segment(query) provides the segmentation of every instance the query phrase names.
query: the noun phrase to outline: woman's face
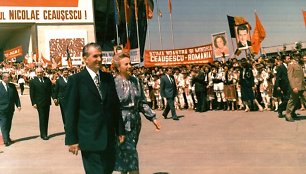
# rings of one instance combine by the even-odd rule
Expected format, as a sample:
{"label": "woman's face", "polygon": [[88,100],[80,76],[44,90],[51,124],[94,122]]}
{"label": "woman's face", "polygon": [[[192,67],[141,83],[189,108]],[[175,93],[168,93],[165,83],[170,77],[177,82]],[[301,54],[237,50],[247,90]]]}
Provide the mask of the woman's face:
{"label": "woman's face", "polygon": [[119,70],[120,74],[125,75],[131,75],[131,70],[132,70],[131,66],[132,67],[130,62],[130,58],[126,57],[119,60]]}
{"label": "woman's face", "polygon": [[223,48],[224,47],[224,43],[222,37],[221,39],[220,37],[216,39],[217,47],[219,48]]}

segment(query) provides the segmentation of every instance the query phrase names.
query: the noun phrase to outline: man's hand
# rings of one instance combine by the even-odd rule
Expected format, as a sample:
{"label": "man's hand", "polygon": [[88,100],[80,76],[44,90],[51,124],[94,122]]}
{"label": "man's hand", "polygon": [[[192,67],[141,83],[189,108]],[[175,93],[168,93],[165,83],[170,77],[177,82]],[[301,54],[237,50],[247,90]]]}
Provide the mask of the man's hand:
{"label": "man's hand", "polygon": [[78,155],[78,151],[80,150],[79,145],[80,144],[72,144],[74,145],[69,145],[69,152],[73,153],[74,155]]}
{"label": "man's hand", "polygon": [[293,92],[297,94],[299,92],[297,88],[293,88]]}
{"label": "man's hand", "polygon": [[37,105],[35,104],[32,106],[36,109],[37,109]]}
{"label": "man's hand", "polygon": [[124,142],[125,138],[125,136],[123,135],[119,135],[118,137],[119,139],[119,143],[122,144]]}

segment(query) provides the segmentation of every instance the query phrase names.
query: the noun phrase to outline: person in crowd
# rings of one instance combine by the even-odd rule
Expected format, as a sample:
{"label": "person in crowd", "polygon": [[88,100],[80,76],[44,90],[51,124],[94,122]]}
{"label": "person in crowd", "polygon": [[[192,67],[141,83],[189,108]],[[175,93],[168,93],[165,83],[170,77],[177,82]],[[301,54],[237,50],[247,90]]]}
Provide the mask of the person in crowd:
{"label": "person in crowd", "polygon": [[300,55],[294,55],[292,58],[291,62],[288,66],[288,79],[289,81],[291,94],[286,108],[286,113],[285,117],[287,121],[292,122],[296,119],[297,119],[297,116],[295,112],[299,107],[300,105],[300,98],[303,104],[305,104],[306,100],[306,93],[304,92],[306,88],[306,83],[304,80],[304,74],[302,66],[302,64],[300,64]]}
{"label": "person in crowd", "polygon": [[235,105],[237,97],[235,84],[234,74],[233,76],[233,71],[232,67],[229,66],[231,65],[225,64],[223,68],[224,70],[224,95],[225,99],[227,102],[227,110],[235,110]]}
{"label": "person in crowd", "polygon": [[214,39],[214,44],[215,48],[214,53],[215,57],[222,57],[229,54],[229,49],[227,45],[227,42],[224,36],[225,35],[217,35]]}
{"label": "person in crowd", "polygon": [[111,74],[101,71],[100,69],[102,61],[102,48],[96,43],[88,43],[83,47],[82,54],[86,67],[78,73],[69,77],[65,97],[67,102],[66,107],[64,110],[66,118],[65,119],[65,131],[66,135],[65,140],[65,144],[69,146],[69,152],[77,155],[79,150],[81,151],[83,164],[86,174],[112,174],[115,164],[115,159],[116,137],[119,139],[119,143],[123,143],[124,139],[124,127],[120,109],[120,102],[117,94],[114,80]]}
{"label": "person in crowd", "polygon": [[19,84],[20,90],[20,94],[23,95],[24,93],[25,80],[23,75],[21,75],[20,78],[19,78],[17,83]]}
{"label": "person in crowd", "polygon": [[174,100],[178,93],[176,83],[172,74],[172,68],[166,68],[166,73],[160,77],[160,91],[161,97],[166,98],[167,102],[166,106],[162,114],[165,119],[167,119],[167,116],[170,110],[171,110],[172,118],[174,120],[179,120],[178,116],[177,116],[174,104]]}
{"label": "person in crowd", "polygon": [[224,74],[223,69],[224,68],[220,69],[216,66],[213,66],[211,70],[212,74],[211,75],[211,81],[213,84],[213,89],[217,99],[217,106],[216,110],[225,109],[227,106],[224,104],[226,101],[224,93]]}
{"label": "person in crowd", "polygon": [[241,89],[241,98],[244,103],[245,107],[245,111],[248,112],[252,109],[254,108],[254,103],[256,104],[259,110],[259,111],[263,111],[263,109],[262,107],[255,98],[254,91],[253,91],[255,86],[254,77],[250,64],[247,62],[246,58],[242,58],[241,61],[242,68],[240,74],[239,82]]}
{"label": "person in crowd", "polygon": [[195,66],[193,71],[191,72],[192,76],[191,83],[192,87],[194,85],[197,102],[196,109],[195,111],[198,112],[205,112],[206,110],[207,98],[206,87],[204,84],[204,77],[205,79],[204,73],[200,68],[200,66]]}
{"label": "person in crowd", "polygon": [[64,110],[66,107],[65,95],[67,83],[68,83],[69,70],[66,68],[62,70],[62,74],[60,75],[56,81],[53,92],[54,92],[53,97],[54,95],[54,101],[55,105],[59,105],[60,107],[62,118],[63,123],[65,126],[65,114]]}
{"label": "person in crowd", "polygon": [[12,121],[15,109],[15,105],[17,107],[20,112],[21,108],[21,105],[19,96],[16,87],[13,83],[10,83],[11,79],[11,77],[9,73],[6,72],[2,74],[2,81],[0,81],[0,122],[1,130],[3,141],[5,146],[10,146],[13,142],[10,137],[10,133],[12,124]]}
{"label": "person in crowd", "polygon": [[51,102],[52,92],[52,84],[49,78],[45,77],[44,78],[44,73],[43,68],[39,67],[36,70],[36,77],[30,81],[30,97],[32,105],[38,111],[39,119],[40,136],[43,140],[47,140],[49,139],[48,134],[48,129],[49,115]]}
{"label": "person in crowd", "polygon": [[[283,55],[279,61],[279,64],[276,69],[276,76],[275,80],[274,89],[277,90],[278,94],[279,92],[281,96],[281,104],[279,104],[277,112],[278,112],[278,117],[281,118],[283,117],[283,111],[285,111],[287,106],[288,101],[290,97],[290,86],[288,77],[288,73],[287,69],[288,65],[290,62],[290,56]],[[276,91],[275,94],[276,96]]]}
{"label": "person in crowd", "polygon": [[131,68],[130,57],[128,53],[123,52],[117,54],[113,57],[112,64],[115,69],[116,74],[115,81],[116,88],[118,96],[120,101],[120,105],[122,117],[125,127],[125,141],[117,146],[116,160],[115,171],[119,171],[123,174],[139,174],[139,162],[137,149],[137,145],[141,128],[141,122],[140,111],[144,115],[146,119],[151,120],[157,130],[160,130],[160,124],[156,118],[156,114],[149,106],[144,95],[143,87],[138,78],[132,76],[131,72]]}

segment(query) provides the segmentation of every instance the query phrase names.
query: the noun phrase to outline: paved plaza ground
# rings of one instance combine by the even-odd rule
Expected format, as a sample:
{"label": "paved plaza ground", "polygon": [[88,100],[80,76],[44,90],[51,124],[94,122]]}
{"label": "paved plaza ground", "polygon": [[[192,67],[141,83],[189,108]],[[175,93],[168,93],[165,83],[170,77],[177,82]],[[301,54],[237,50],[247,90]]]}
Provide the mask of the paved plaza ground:
{"label": "paved plaza ground", "polygon": [[[246,113],[242,111],[211,111],[203,113],[197,113],[191,110],[177,110],[178,115],[183,115],[179,121],[161,118],[161,111],[156,111],[162,125],[162,130],[157,132],[149,121],[142,117],[143,124],[140,141],[138,146],[140,161],[140,174],[301,174],[306,172],[306,111],[299,111],[301,120],[291,123],[277,117],[276,113],[271,111]],[[52,105],[49,124],[49,132],[50,138],[47,142],[39,139],[38,115],[35,109],[31,107],[28,91],[25,95],[21,96],[22,106],[21,112],[16,111],[13,121],[11,136],[16,142],[8,147],[0,146],[4,153],[0,153],[0,174],[84,174],[80,155],[74,156],[68,152],[68,148],[64,144],[64,131],[61,119],[59,107]]]}

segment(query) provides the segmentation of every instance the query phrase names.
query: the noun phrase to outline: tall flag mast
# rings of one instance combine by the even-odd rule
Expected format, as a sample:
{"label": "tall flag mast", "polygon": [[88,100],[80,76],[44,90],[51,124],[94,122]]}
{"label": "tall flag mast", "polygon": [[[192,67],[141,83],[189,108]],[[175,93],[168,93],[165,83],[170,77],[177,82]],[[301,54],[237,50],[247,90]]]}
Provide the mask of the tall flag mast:
{"label": "tall flag mast", "polygon": [[149,46],[149,50],[151,50],[151,39],[150,34],[149,19],[151,19],[153,16],[152,11],[149,6],[148,1],[149,0],[145,0],[146,17],[147,21],[147,30],[148,34]]}
{"label": "tall flag mast", "polygon": [[137,40],[138,48],[140,49],[139,33],[138,18],[138,7],[137,0],[134,0],[134,4],[135,18],[136,22],[137,36]]}
{"label": "tall flag mast", "polygon": [[161,29],[160,21],[160,17],[162,17],[162,13],[159,8],[159,0],[156,0],[157,8],[158,23],[159,28],[160,40],[161,49],[163,50],[162,36]]}
{"label": "tall flag mast", "polygon": [[172,42],[173,49],[175,49],[174,39],[173,28],[172,12],[172,0],[168,0],[169,11],[170,17],[171,30]]}
{"label": "tall flag mast", "polygon": [[113,0],[114,8],[114,14],[116,29],[116,41],[118,47],[119,44],[119,34],[118,30],[119,22],[119,8],[117,0]]}

